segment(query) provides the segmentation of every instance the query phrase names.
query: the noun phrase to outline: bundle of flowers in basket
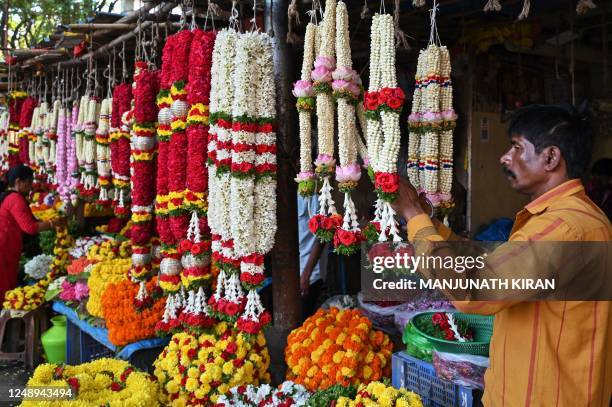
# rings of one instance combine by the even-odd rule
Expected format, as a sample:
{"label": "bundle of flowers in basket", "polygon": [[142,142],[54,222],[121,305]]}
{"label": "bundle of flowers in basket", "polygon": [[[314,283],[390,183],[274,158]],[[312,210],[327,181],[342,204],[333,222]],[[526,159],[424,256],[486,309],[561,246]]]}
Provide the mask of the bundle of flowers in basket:
{"label": "bundle of flowers in basket", "polygon": [[247,385],[238,386],[231,389],[230,392],[220,397],[214,407],[294,407],[307,406],[311,393],[306,390],[303,386],[290,381],[284,381],[277,389],[268,384],[264,384],[259,386]]}
{"label": "bundle of flowers in basket", "polygon": [[455,319],[452,313],[437,312],[433,314],[430,319],[426,318],[418,318],[413,320],[413,322],[418,329],[422,332],[433,337],[452,341],[465,342],[469,342],[474,340],[474,334],[472,329],[465,322]]}
{"label": "bundle of flowers in basket", "polygon": [[288,367],[287,379],[303,385],[310,390],[324,389],[335,384],[344,385],[366,383],[388,377],[390,373],[390,362],[393,346],[388,337],[380,331],[374,331],[370,320],[362,315],[360,311],[352,309],[342,310],[333,307],[329,310],[319,309],[315,314],[306,320],[302,326],[290,333],[285,351],[285,357]]}
{"label": "bundle of flowers in basket", "polygon": [[356,397],[353,399],[346,397],[340,397],[335,404],[336,407],[350,407],[373,406],[400,407],[422,407],[423,405],[420,397],[415,393],[402,388],[399,390],[380,382],[373,382],[367,385],[362,385],[358,388]]}
{"label": "bundle of flowers in basket", "polygon": [[139,288],[138,284],[128,280],[108,284],[101,298],[102,310],[108,332],[109,339],[114,345],[123,346],[144,339],[154,337],[156,333],[155,326],[163,314],[165,303],[165,298],[155,294],[156,277],[147,283],[147,292],[152,293],[151,299],[152,303],[145,307],[140,307],[141,311],[136,309],[133,302]]}
{"label": "bundle of flowers in basket", "polygon": [[215,326],[211,332],[196,336],[185,333],[175,334],[168,345],[162,352],[154,363],[155,373],[162,387],[164,404],[174,406],[197,405],[214,405],[222,394],[226,394],[232,387],[249,384],[256,385],[271,380],[267,371],[270,362],[263,333],[247,337],[223,321]]}
{"label": "bundle of flowers in basket", "polygon": [[159,384],[147,374],[138,371],[127,362],[115,359],[102,358],[91,362],[75,366],[51,364],[43,364],[37,367],[27,384],[27,388],[53,388],[62,389],[65,399],[57,399],[52,402],[44,402],[33,400],[21,403],[25,407],[51,404],[58,407],[80,405],[95,406],[106,405],[131,407],[142,406],[155,407],[160,405],[158,398],[159,394]]}

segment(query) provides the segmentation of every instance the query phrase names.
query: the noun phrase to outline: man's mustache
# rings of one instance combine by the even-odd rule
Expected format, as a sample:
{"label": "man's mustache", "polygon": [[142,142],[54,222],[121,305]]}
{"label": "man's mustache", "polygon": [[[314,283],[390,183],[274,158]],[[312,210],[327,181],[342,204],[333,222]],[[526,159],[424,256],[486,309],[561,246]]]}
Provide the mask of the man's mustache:
{"label": "man's mustache", "polygon": [[506,175],[514,179],[516,179],[516,177],[515,173],[508,168],[509,167],[503,166],[502,165],[502,170],[504,173]]}

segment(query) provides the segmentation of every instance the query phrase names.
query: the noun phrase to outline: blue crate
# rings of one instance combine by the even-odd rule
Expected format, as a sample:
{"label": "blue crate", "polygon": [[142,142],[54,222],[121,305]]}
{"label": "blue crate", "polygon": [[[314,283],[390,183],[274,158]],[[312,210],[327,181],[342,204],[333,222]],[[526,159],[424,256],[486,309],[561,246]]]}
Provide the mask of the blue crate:
{"label": "blue crate", "polygon": [[436,374],[433,364],[421,360],[413,357],[402,351],[392,355],[392,385],[396,388],[405,388],[418,394],[421,398],[425,407],[474,407],[474,399],[472,389],[461,387],[450,382],[439,379]]}
{"label": "blue crate", "polygon": [[111,358],[115,356],[115,352],[99,342],[86,333],[81,330],[80,333],[80,363],[88,362],[93,360],[107,357],[111,357]]}

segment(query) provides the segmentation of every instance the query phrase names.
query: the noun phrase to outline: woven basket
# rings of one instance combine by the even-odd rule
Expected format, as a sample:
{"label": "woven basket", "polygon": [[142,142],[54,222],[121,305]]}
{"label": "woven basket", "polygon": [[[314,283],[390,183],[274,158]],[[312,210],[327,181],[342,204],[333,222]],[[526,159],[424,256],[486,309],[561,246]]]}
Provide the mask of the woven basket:
{"label": "woven basket", "polygon": [[437,351],[459,354],[468,354],[484,356],[489,356],[489,349],[490,339],[493,332],[493,325],[494,317],[456,312],[452,313],[455,320],[464,322],[474,331],[474,341],[468,342],[463,342],[451,341],[434,337],[422,332],[418,327],[418,322],[423,319],[430,320],[434,312],[426,312],[415,315],[411,320],[416,331],[424,337],[428,339]]}

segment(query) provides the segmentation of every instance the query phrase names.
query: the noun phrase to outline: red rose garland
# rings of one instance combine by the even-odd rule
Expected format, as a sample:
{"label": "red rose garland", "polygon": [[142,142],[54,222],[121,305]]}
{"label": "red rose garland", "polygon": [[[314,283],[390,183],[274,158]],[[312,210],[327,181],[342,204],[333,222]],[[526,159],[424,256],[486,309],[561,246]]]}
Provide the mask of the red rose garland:
{"label": "red rose garland", "polygon": [[30,128],[34,109],[38,105],[37,99],[31,97],[27,97],[24,102],[20,113],[19,124],[21,131],[19,137],[19,158],[22,164],[29,165],[29,138],[31,138],[30,134],[32,133]]}
{"label": "red rose garland", "polygon": [[20,162],[19,153],[20,150],[19,145],[18,134],[22,108],[25,101],[25,94],[20,93],[16,93],[10,96],[9,105],[9,125],[8,129],[9,151],[9,167],[17,166]]}
{"label": "red rose garland", "polygon": [[159,90],[159,73],[148,71],[146,63],[138,61],[136,65],[134,77],[134,122],[131,135],[132,147],[131,153],[132,157],[131,167],[132,171],[132,219],[131,238],[133,245],[132,266],[130,270],[130,277],[134,280],[142,282],[137,298],[141,303],[145,303],[146,291],[144,284],[150,273],[151,267],[151,240],[153,233],[153,210],[155,195],[155,152],[156,148],[155,131],[155,121],[157,117],[156,95]]}
{"label": "red rose garland", "polygon": [[188,148],[186,131],[186,121],[189,108],[187,101],[186,82],[188,78],[189,56],[193,35],[192,31],[181,31],[175,35],[176,41],[173,50],[171,70],[170,76],[172,80],[171,94],[173,102],[171,108],[173,116],[171,125],[172,133],[170,140],[168,160],[168,172],[169,196],[168,206],[170,218],[170,225],[175,238],[179,241],[185,237],[189,221],[183,205],[184,191],[186,186],[187,170],[187,152]]}
{"label": "red rose garland", "polygon": [[126,123],[124,128],[123,120],[124,116],[131,108],[132,94],[132,86],[126,83],[121,83],[114,88],[112,106],[110,135],[109,139],[110,143],[110,148],[112,179],[113,186],[115,190],[113,205],[115,216],[122,218],[129,216],[129,206],[126,201],[129,199],[130,178],[130,169],[129,165],[130,157],[130,149],[129,130]]}

